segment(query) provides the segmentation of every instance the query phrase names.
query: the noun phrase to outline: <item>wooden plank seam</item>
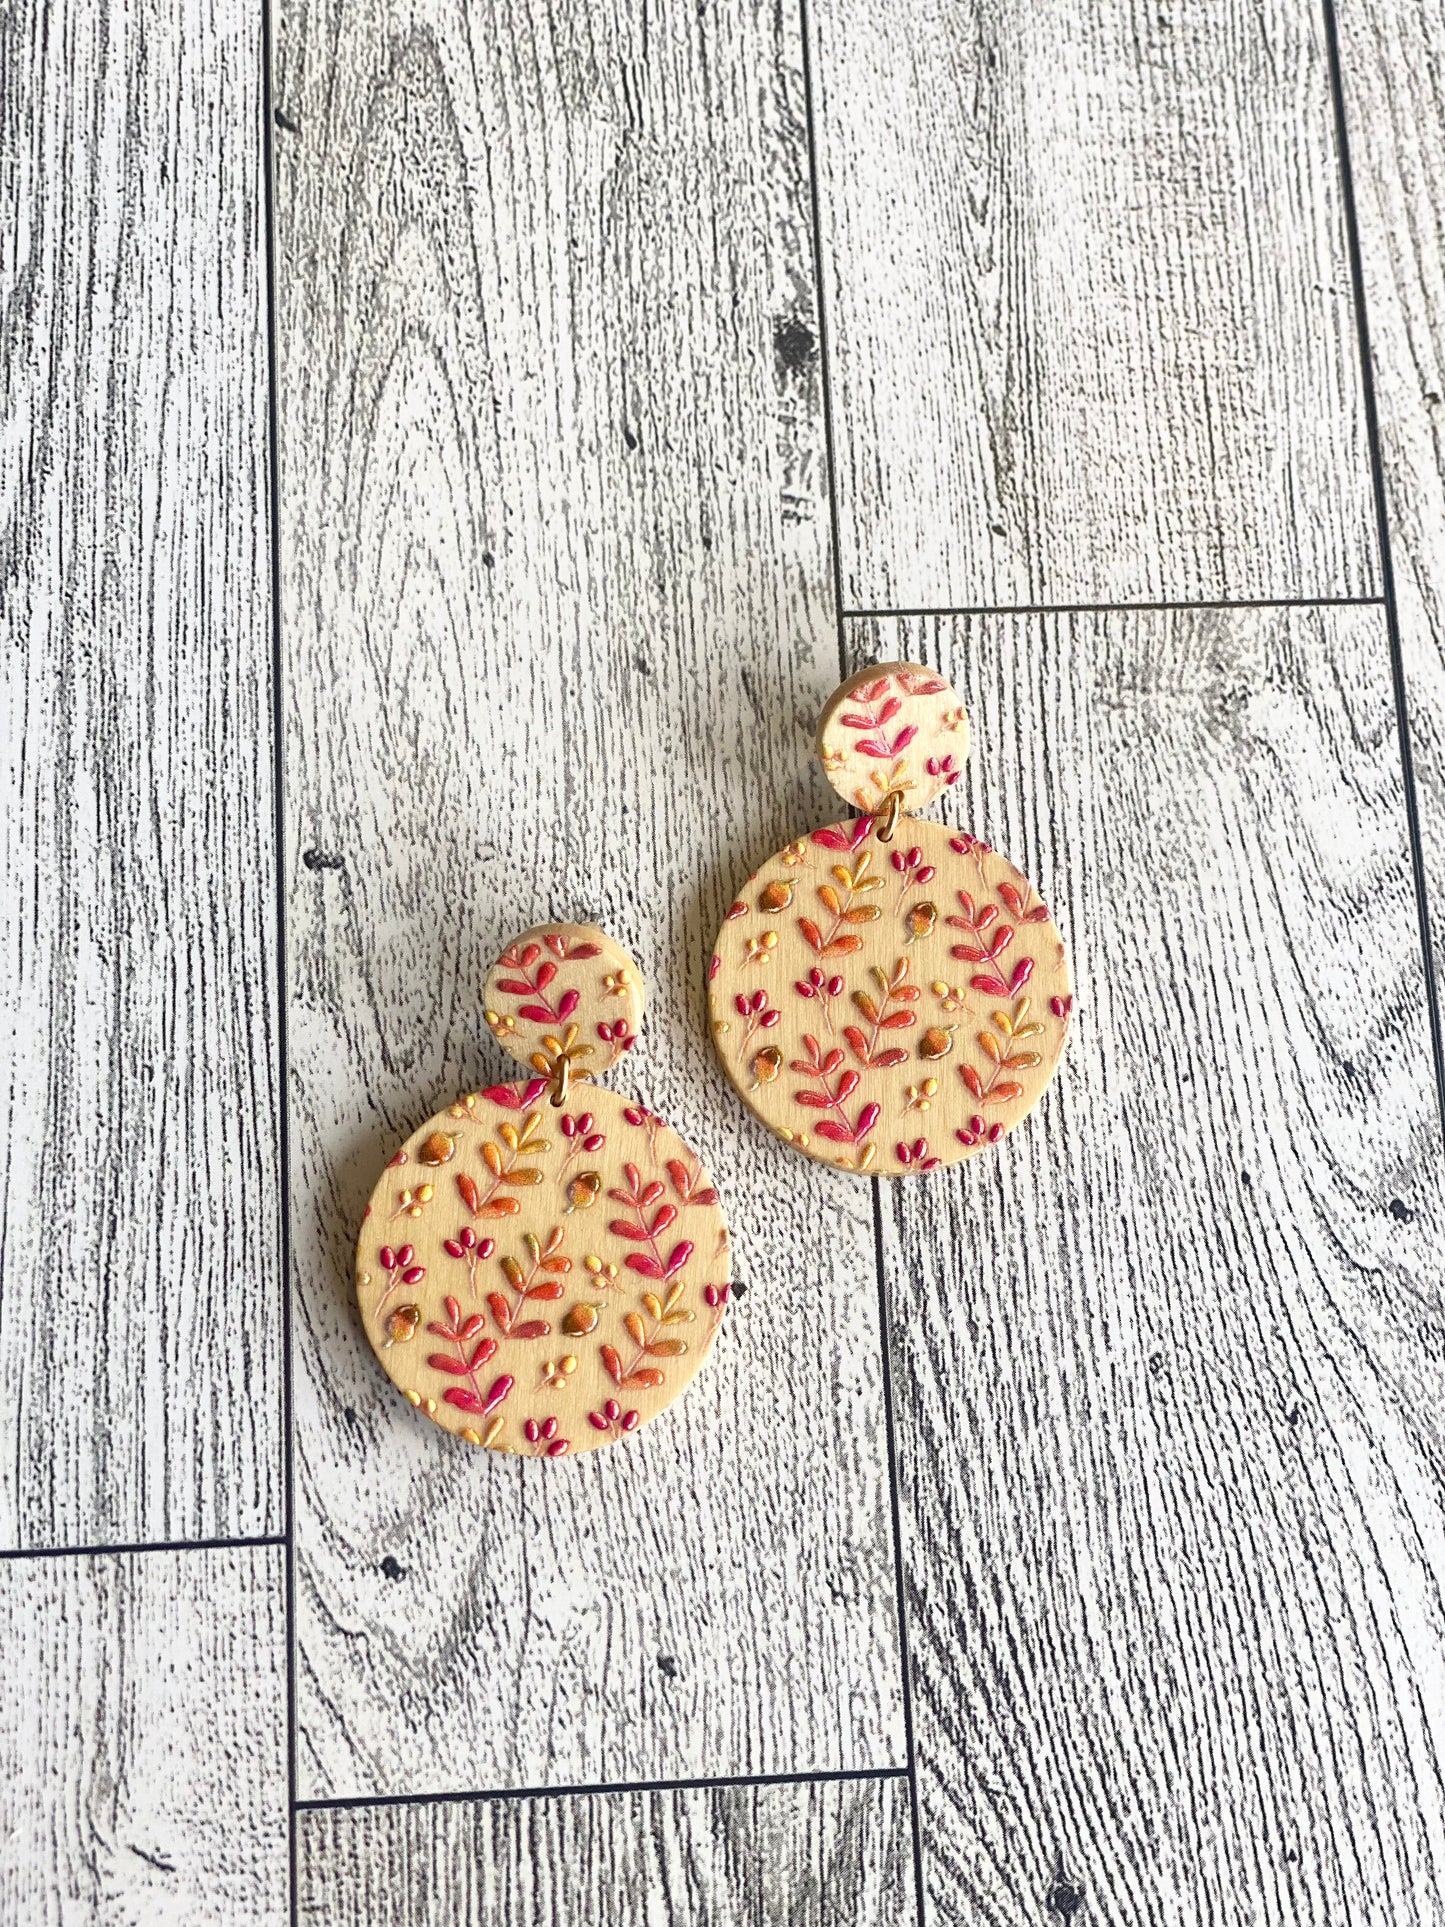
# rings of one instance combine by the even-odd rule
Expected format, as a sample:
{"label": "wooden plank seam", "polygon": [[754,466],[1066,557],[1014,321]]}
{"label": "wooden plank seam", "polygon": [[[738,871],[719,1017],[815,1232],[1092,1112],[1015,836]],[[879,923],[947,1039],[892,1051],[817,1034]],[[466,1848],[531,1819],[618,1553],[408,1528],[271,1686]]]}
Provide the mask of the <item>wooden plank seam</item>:
{"label": "wooden plank seam", "polygon": [[[873,1238],[879,1322],[878,1329],[895,1587],[895,1595],[916,1911],[919,1927],[925,1927],[926,1914],[921,1815],[918,1784],[898,1473],[898,1456],[891,1368],[891,1339],[879,1191],[875,1182],[873,1200]],[[823,266],[818,152],[808,0],[798,0],[802,82],[806,128],[810,218],[818,337],[818,353],[839,677],[842,682],[848,677],[847,620],[844,605],[840,519],[829,336]]]}
{"label": "wooden plank seam", "polygon": [[285,1643],[288,1894],[291,1927],[299,1920],[297,1813],[297,1735],[295,1661],[295,1593],[291,1195],[289,1107],[289,1022],[287,962],[287,904],[285,755],[281,613],[278,364],[277,337],[274,126],[278,117],[273,98],[274,35],[271,0],[264,0],[261,9],[261,112],[258,132],[262,147],[263,210],[266,301],[267,440],[273,709],[273,786],[275,821],[277,1040],[278,1072],[279,1257],[281,1278],[283,1503],[285,1595],[283,1621]]}
{"label": "wooden plank seam", "polygon": [[1349,265],[1377,541],[1402,774],[1410,855],[1423,953],[1437,1099],[1445,1129],[1445,1047],[1431,933],[1426,868],[1409,724],[1407,688],[1402,646],[1360,238],[1344,96],[1335,0],[1322,0],[1330,90],[1334,118],[1346,244]]}

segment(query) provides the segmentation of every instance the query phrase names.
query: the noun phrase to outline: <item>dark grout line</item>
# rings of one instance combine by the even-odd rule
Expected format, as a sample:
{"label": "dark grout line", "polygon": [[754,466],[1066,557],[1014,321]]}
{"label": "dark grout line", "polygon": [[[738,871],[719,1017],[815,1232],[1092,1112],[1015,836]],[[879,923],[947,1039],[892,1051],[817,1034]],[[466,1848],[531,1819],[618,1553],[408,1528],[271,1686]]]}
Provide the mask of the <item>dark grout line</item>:
{"label": "dark grout line", "polygon": [[153,1553],[175,1553],[284,1547],[287,1542],[283,1534],[251,1537],[238,1536],[178,1541],[100,1544],[72,1547],[29,1547],[0,1549],[0,1561],[9,1561],[117,1556]]}
{"label": "dark grout line", "polygon": [[883,1256],[882,1181],[873,1180],[874,1239],[877,1256],[879,1322],[882,1384],[895,1572],[896,1604],[902,1660],[902,1698],[911,1800],[912,1839],[919,1927],[925,1927],[926,1917],[921,1812],[917,1779],[915,1732],[913,1713],[911,1655],[906,1604],[906,1580],[903,1549],[891,1359],[891,1333]]}
{"label": "dark grout line", "polygon": [[840,681],[848,676],[843,592],[836,456],[833,428],[830,349],[824,286],[818,164],[807,0],[798,0],[804,103],[808,159],[813,262],[818,334],[818,352],[825,449],[825,478],[829,508],[832,567]]}
{"label": "dark grout line", "polygon": [[909,1769],[904,1766],[808,1771],[794,1773],[644,1780],[609,1783],[505,1788],[293,1801],[293,1813],[350,1811],[383,1808],[434,1806],[550,1798],[577,1798],[657,1792],[700,1791],[720,1789],[867,1782],[910,1778]]}
{"label": "dark grout line", "polygon": [[941,607],[885,608],[843,611],[844,621],[899,619],[944,619],[957,617],[1188,611],[1225,611],[1239,609],[1380,607],[1386,602],[1384,596],[1343,596],[1339,597],[1281,597],[1277,598],[1010,605],[978,605],[945,608]]}
{"label": "dark grout line", "polygon": [[1403,656],[1372,353],[1334,0],[1321,0],[1323,14],[1356,329],[1387,634],[1395,706],[1408,835],[1423,958],[1438,1108],[1445,1127],[1445,1052],[1439,990],[1435,972],[1426,872],[1408,713],[1408,693]]}
{"label": "dark grout line", "polygon": [[[890,1359],[890,1344],[879,1180],[873,1180],[873,1237],[879,1312],[879,1337],[887,1460],[906,1753],[906,1776],[909,1792],[916,1912],[919,1927],[925,1927],[926,1913],[921,1820],[912,1703],[912,1691]],[[798,0],[805,119],[807,139],[814,272],[819,336],[819,359],[832,556],[832,568],[840,680],[848,678],[847,621],[843,592],[838,488],[820,205],[819,174],[808,0]]]}
{"label": "dark grout line", "polygon": [[292,1319],[292,1255],[290,1225],[289,1046],[288,1009],[283,658],[281,623],[278,360],[277,338],[272,0],[261,0],[262,113],[261,124],[267,348],[268,486],[271,579],[273,780],[276,875],[276,1029],[278,1058],[277,1125],[282,1364],[282,1456],[284,1485],[286,1740],[288,1788],[288,1851],[289,1915],[293,1927],[300,1917],[295,1802],[297,1783],[295,1604]]}

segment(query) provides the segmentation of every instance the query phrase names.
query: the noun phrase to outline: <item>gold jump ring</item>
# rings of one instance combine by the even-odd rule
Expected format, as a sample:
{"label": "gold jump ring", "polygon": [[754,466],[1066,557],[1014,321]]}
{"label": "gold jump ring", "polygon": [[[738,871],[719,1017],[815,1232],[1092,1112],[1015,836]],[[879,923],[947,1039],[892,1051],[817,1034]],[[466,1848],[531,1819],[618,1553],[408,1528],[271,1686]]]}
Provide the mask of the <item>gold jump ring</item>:
{"label": "gold jump ring", "polygon": [[878,810],[874,814],[875,826],[880,815],[884,818],[881,827],[877,827],[876,832],[879,841],[885,844],[891,842],[896,831],[902,804],[902,791],[895,788],[888,792]]}
{"label": "gold jump ring", "polygon": [[555,1069],[555,1078],[551,1101],[552,1107],[561,1107],[567,1100],[569,1092],[571,1075],[571,1059],[569,1053],[565,1052],[559,1056]]}

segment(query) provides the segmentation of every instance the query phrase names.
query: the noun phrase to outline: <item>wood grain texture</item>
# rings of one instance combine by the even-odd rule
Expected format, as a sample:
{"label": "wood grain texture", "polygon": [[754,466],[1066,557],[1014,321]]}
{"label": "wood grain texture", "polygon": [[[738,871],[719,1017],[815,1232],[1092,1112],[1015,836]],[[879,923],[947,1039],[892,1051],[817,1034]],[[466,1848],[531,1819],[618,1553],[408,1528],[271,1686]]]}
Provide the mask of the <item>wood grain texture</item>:
{"label": "wood grain texture", "polygon": [[1337,1],[1342,76],[1361,254],[1422,841],[1428,875],[1436,980],[1445,986],[1445,21],[1436,9],[1368,0]]}
{"label": "wood grain texture", "polygon": [[1024,7],[989,0],[972,7],[812,0],[826,307],[832,355],[845,607],[864,610],[1149,600],[1280,598],[1372,593],[1376,585],[1368,477],[1323,39],[1315,10],[1290,4],[1078,8],[1060,0]]}
{"label": "wood grain texture", "polygon": [[[704,1030],[702,970],[729,894],[762,853],[834,814],[808,748],[814,718],[835,680],[797,26],[759,0],[696,8],[434,1],[291,10],[283,17],[276,103],[295,133],[279,136],[281,408],[292,927],[300,1792],[331,1796],[898,1764],[903,1746],[870,1199],[830,1173],[779,1172],[773,1144],[728,1095]],[[720,1172],[743,1296],[688,1398],[624,1449],[561,1465],[489,1462],[417,1422],[375,1367],[353,1308],[350,1253],[370,1183],[389,1149],[443,1102],[508,1070],[484,1032],[481,987],[502,942],[540,917],[595,919],[636,955],[650,987],[646,1032],[613,1083],[654,1104]]]}
{"label": "wood grain texture", "polygon": [[0,1157],[4,1281],[0,1304],[0,1545],[26,1547],[263,1535],[280,1530],[280,1375],[274,1004],[275,944],[260,228],[259,25],[254,7],[228,3],[197,18],[145,0],[130,8],[18,7],[0,17],[0,144],[9,216],[0,226],[5,377],[0,459],[0,649],[5,673],[3,1145]]}
{"label": "wood grain texture", "polygon": [[37,1927],[94,1920],[115,1927],[281,1927],[289,1912],[285,1723],[283,1554],[277,1548],[11,1560],[0,1565],[0,1623],[5,1629],[7,1696],[0,1724],[0,1918]]}
{"label": "wood grain texture", "polygon": [[300,1916],[349,1927],[515,1927],[522,1922],[605,1923],[612,1927],[838,1927],[896,1927],[912,1918],[910,1823],[906,1780],[882,1780],[647,1792],[303,1813],[299,1821]]}
{"label": "wood grain texture", "polygon": [[1030,864],[1071,946],[1079,1005],[1063,1075],[999,1160],[882,1196],[917,1741],[931,1922],[1012,1923],[1082,1903],[1091,1922],[1399,1922],[1445,1919],[1445,1430],[1441,1424],[1440,1145],[1382,611],[1373,609],[1005,618],[854,626],[856,659],[919,653],[952,679],[972,709],[969,827]]}

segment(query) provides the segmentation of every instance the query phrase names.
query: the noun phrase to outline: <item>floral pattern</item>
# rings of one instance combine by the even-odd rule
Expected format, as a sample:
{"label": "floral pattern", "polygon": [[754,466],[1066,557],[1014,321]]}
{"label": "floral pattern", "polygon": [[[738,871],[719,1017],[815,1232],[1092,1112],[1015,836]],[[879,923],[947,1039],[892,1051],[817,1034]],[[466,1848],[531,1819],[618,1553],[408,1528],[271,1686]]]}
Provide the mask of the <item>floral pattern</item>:
{"label": "floral pattern", "polygon": [[[734,1084],[767,1125],[795,1147],[844,1169],[890,1176],[931,1172],[1000,1142],[1040,1097],[1057,1064],[1074,1005],[1064,948],[1047,907],[1021,872],[983,841],[924,818],[905,816],[891,846],[880,842],[878,818],[869,814],[824,828],[772,858],[738,896],[745,909],[766,904],[781,970],[766,993],[757,991],[743,935],[756,916],[725,921],[709,969],[710,1007],[718,1050]],[[881,690],[866,705],[878,743],[892,750],[902,724]]]}
{"label": "floral pattern", "polygon": [[514,1057],[549,1078],[563,1055],[568,1057],[573,1080],[589,1079],[618,1062],[636,1043],[643,1013],[643,990],[639,971],[619,945],[594,925],[542,925],[528,931],[506,948],[488,976],[484,997],[484,1017],[495,1040]]}
{"label": "floral pattern", "polygon": [[884,663],[859,672],[837,690],[824,711],[818,730],[818,750],[827,778],[851,806],[873,813],[891,792],[897,792],[908,812],[920,810],[959,779],[969,743],[968,718],[953,689],[936,673],[918,664]]}

